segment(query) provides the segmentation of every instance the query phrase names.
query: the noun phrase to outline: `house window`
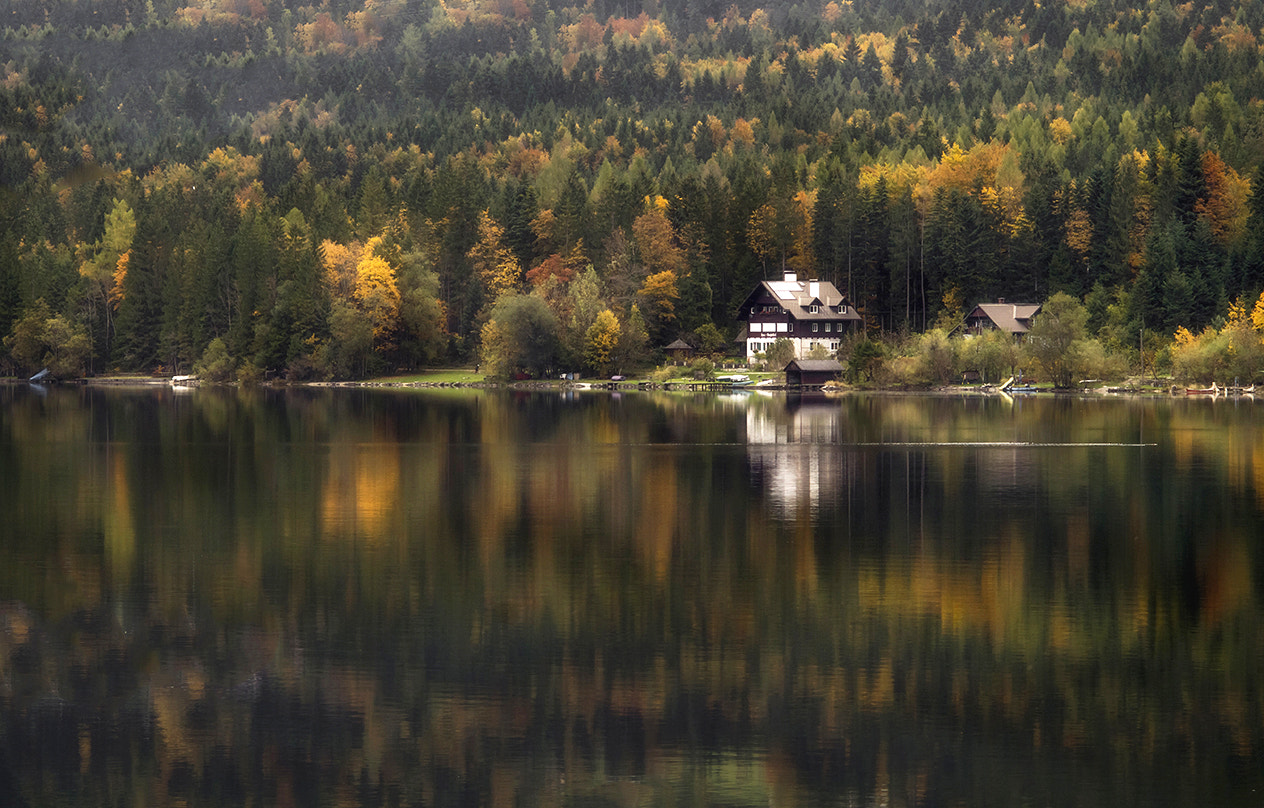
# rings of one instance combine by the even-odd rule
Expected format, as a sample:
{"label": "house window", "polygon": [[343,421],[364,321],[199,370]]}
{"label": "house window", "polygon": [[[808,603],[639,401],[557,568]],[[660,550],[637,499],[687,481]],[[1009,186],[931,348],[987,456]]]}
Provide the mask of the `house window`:
{"label": "house window", "polygon": [[819,324],[817,323],[813,323],[812,326],[812,330],[814,333],[819,331]]}
{"label": "house window", "polygon": [[819,306],[814,304],[809,306],[810,313],[819,313]]}
{"label": "house window", "polygon": [[827,322],[824,325],[824,330],[827,334],[831,332],[831,323]]}
{"label": "house window", "polygon": [[848,308],[844,305],[840,305],[836,308],[838,309],[838,313],[843,314],[847,313],[846,312],[846,308]]}

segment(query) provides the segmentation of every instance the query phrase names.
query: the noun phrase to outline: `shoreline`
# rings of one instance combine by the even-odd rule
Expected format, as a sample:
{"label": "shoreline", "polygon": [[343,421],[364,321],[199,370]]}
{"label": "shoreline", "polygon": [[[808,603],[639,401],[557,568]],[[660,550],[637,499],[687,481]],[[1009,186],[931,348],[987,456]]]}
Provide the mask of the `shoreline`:
{"label": "shoreline", "polygon": [[303,382],[271,381],[248,385],[237,382],[207,382],[195,379],[173,380],[169,377],[126,377],[89,377],[63,381],[33,382],[17,377],[1,378],[0,384],[11,385],[31,384],[36,386],[71,385],[90,387],[126,387],[145,388],[164,387],[186,390],[196,387],[254,387],[270,389],[306,388],[325,389],[422,389],[587,392],[685,392],[694,393],[753,392],[814,393],[829,395],[863,394],[901,396],[1023,397],[1032,395],[1098,397],[1114,396],[1157,397],[1192,396],[1214,398],[1254,398],[1254,391],[1247,388],[1221,387],[1213,389],[1190,388],[1165,379],[1162,384],[1138,384],[1129,380],[1115,385],[1096,383],[1093,387],[1061,388],[1043,388],[1012,393],[1001,390],[998,385],[944,385],[921,388],[870,387],[849,385],[799,386],[765,382],[752,385],[737,385],[705,380],[658,382],[647,380],[596,381],[544,380],[503,381],[491,380],[428,381],[423,379],[394,381],[389,379]]}

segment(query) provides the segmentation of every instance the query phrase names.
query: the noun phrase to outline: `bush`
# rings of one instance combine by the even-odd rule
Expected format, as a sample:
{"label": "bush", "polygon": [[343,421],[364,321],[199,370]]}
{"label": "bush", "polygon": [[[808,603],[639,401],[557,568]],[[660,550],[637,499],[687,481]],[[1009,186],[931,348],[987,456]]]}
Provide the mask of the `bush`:
{"label": "bush", "polygon": [[237,379],[240,384],[245,385],[256,385],[262,382],[264,375],[263,370],[253,362],[249,361],[242,363],[237,372]]}
{"label": "bush", "polygon": [[793,345],[788,338],[778,338],[767,350],[764,355],[765,359],[765,369],[773,371],[781,371],[796,357]]}
{"label": "bush", "polygon": [[706,358],[699,358],[694,360],[691,366],[691,372],[694,379],[701,380],[708,380],[713,378],[715,374],[715,366],[714,362]]}
{"label": "bush", "polygon": [[920,375],[922,383],[945,385],[957,380],[960,376],[954,344],[942,329],[935,329],[924,334],[919,341]]}
{"label": "bush", "polygon": [[666,383],[677,377],[677,368],[674,366],[663,366],[654,370],[650,375],[651,381],[661,384]]}
{"label": "bush", "polygon": [[847,371],[848,382],[864,381],[875,381],[875,373],[882,366],[883,350],[881,344],[865,338],[855,343],[850,356]]}
{"label": "bush", "polygon": [[235,362],[229,354],[227,347],[223,340],[217,337],[208,344],[201,358],[194,366],[194,372],[202,379],[213,382],[226,382],[232,380],[235,369]]}
{"label": "bush", "polygon": [[1109,353],[1101,342],[1096,339],[1085,340],[1080,349],[1080,367],[1084,378],[1099,379],[1123,379],[1127,374],[1128,370],[1125,358],[1117,354]]}
{"label": "bush", "polygon": [[1008,376],[1012,376],[1018,364],[1020,352],[1018,345],[1012,336],[998,329],[993,329],[978,335],[964,335],[959,341],[957,351],[959,371],[976,370],[980,373],[982,382],[998,383]]}

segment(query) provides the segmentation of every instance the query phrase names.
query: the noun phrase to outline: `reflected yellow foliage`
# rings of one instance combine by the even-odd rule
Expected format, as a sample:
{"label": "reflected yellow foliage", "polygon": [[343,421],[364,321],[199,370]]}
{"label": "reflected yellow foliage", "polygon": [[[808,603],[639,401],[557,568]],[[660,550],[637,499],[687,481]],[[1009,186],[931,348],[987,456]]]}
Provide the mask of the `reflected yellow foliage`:
{"label": "reflected yellow foliage", "polygon": [[346,535],[376,543],[394,540],[392,528],[398,527],[398,506],[400,494],[399,446],[388,443],[334,447],[330,472],[321,492],[321,518],[326,530],[333,536]]}
{"label": "reflected yellow foliage", "polygon": [[[69,671],[124,657],[153,712],[162,783],[179,769],[210,777],[216,754],[250,748],[282,801],[299,771],[281,754],[304,721],[282,710],[251,717],[269,703],[323,710],[335,747],[323,764],[339,774],[327,801],[355,804],[360,774],[435,798],[443,777],[476,778],[491,803],[558,803],[592,794],[621,805],[656,802],[668,781],[697,783],[698,795],[773,794],[778,804],[812,803],[813,759],[854,770],[861,795],[933,793],[937,772],[879,753],[886,740],[936,726],[946,759],[968,759],[958,734],[984,727],[1026,755],[1047,746],[1144,769],[1178,743],[1190,758],[1163,763],[1184,774],[1226,749],[1247,759],[1260,753],[1258,544],[1252,531],[1264,509],[1255,452],[1264,434],[1253,411],[1170,402],[940,401],[925,398],[707,401],[664,395],[622,399],[407,392],[338,396],[209,391],[134,422],[125,414],[156,405],[148,396],[109,396],[106,416],[57,391],[43,404],[10,401],[2,433],[26,488],[6,510],[32,531],[6,548],[10,570],[28,568],[33,545],[49,542],[46,576],[7,584],[28,607],[0,603],[0,680],[24,664],[71,693]],[[105,751],[88,723],[74,728],[75,770]],[[96,613],[87,642],[64,641],[58,615]],[[688,731],[723,738],[691,775]],[[1171,505],[1193,490],[1204,504],[1191,522]],[[537,758],[503,759],[488,749],[547,747]],[[1086,449],[1069,444],[1118,441],[1153,445]],[[29,649],[61,641],[68,650],[31,657]],[[71,506],[57,506],[62,488],[76,491]]]}
{"label": "reflected yellow foliage", "polygon": [[122,453],[115,452],[110,459],[110,471],[106,481],[108,502],[103,509],[103,532],[110,573],[116,580],[125,581],[129,578],[134,565],[136,553],[136,539],[128,472],[127,457]]}

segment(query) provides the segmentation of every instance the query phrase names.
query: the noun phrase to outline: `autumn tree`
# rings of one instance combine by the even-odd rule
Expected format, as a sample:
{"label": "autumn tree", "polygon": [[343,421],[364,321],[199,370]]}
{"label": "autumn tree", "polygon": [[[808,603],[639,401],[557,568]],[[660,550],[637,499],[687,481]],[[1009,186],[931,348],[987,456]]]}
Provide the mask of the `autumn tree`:
{"label": "autumn tree", "polygon": [[360,310],[364,314],[371,329],[377,349],[384,352],[393,348],[400,307],[400,296],[393,267],[374,251],[382,242],[381,237],[375,237],[366,244],[356,268],[356,280],[354,298]]}
{"label": "autumn tree", "polygon": [[94,254],[82,262],[79,271],[84,280],[87,292],[86,300],[88,322],[102,322],[100,350],[104,356],[109,356],[114,330],[114,315],[123,299],[123,292],[132,243],[137,227],[135,213],[126,200],[121,198],[115,200],[112,208],[105,218],[104,231],[100,239],[94,246]]}
{"label": "autumn tree", "polygon": [[1075,298],[1063,292],[1057,292],[1044,303],[1029,332],[1025,348],[1028,355],[1054,383],[1055,387],[1064,388],[1071,387],[1083,363],[1088,336],[1086,327],[1088,315],[1083,305]]}
{"label": "autumn tree", "polygon": [[651,209],[634,220],[632,228],[640,261],[650,275],[668,271],[678,276],[685,270],[685,254],[677,242],[677,238],[673,228],[665,213],[666,201],[658,197]]}
{"label": "autumn tree", "polygon": [[614,313],[607,309],[601,312],[586,332],[585,341],[585,363],[598,377],[609,376],[622,333],[622,328]]}
{"label": "autumn tree", "polygon": [[670,270],[666,270],[648,276],[637,295],[639,305],[643,306],[649,335],[654,344],[665,344],[667,336],[676,323],[676,305],[678,298],[677,276]]}
{"label": "autumn tree", "polygon": [[515,253],[506,245],[503,227],[490,215],[489,211],[485,210],[479,215],[477,240],[467,255],[476,273],[483,283],[489,300],[494,301],[517,286],[521,275],[521,266]]}

